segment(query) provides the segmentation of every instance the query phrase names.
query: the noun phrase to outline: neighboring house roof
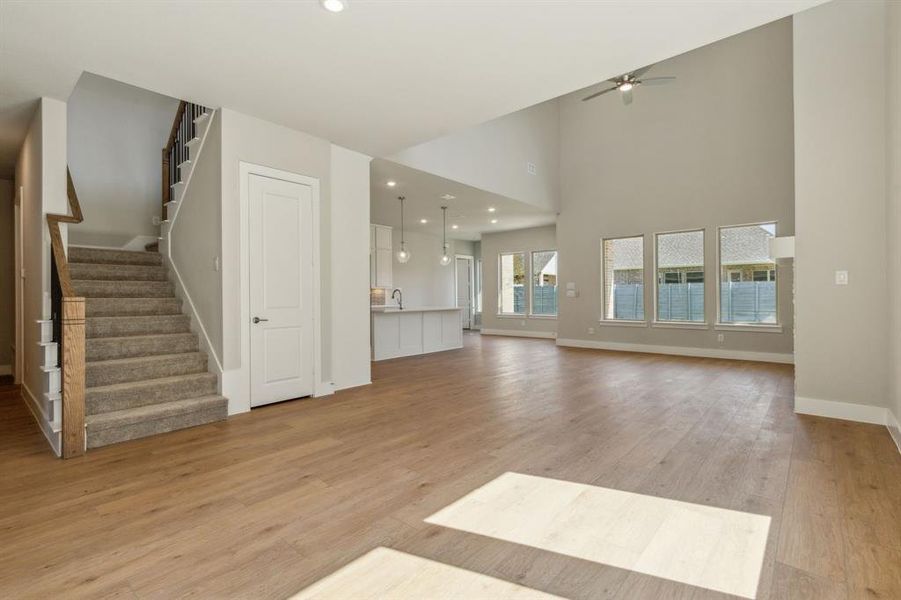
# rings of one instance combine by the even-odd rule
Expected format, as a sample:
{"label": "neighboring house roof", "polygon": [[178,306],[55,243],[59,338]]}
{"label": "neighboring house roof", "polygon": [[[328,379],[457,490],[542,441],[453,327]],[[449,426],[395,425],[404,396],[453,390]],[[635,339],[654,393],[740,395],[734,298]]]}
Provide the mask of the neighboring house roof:
{"label": "neighboring house roof", "polygon": [[725,229],[721,230],[721,262],[725,265],[750,264],[773,263],[769,255],[769,249],[768,240],[774,236],[774,225],[764,225]]}
{"label": "neighboring house roof", "polygon": [[[722,229],[721,263],[726,265],[771,263],[767,239],[774,237],[772,225]],[[660,267],[674,268],[699,266],[703,264],[703,234],[699,231],[663,235],[658,238],[658,263]],[[614,239],[613,270],[639,269],[643,267],[642,258],[643,254],[642,249],[643,237]]]}

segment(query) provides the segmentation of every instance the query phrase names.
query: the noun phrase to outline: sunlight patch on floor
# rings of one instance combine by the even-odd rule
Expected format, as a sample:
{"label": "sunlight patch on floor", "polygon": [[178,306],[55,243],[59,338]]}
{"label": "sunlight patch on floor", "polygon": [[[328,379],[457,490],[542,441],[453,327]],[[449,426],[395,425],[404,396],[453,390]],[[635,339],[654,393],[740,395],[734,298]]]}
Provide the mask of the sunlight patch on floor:
{"label": "sunlight patch on floor", "polygon": [[770,517],[583,484],[508,472],[427,518],[425,522],[511,542],[747,598],[755,598],[770,524]]}
{"label": "sunlight patch on floor", "polygon": [[291,600],[376,600],[472,600],[476,599],[505,600],[563,600],[555,596],[488,576],[380,546],[295,595]]}

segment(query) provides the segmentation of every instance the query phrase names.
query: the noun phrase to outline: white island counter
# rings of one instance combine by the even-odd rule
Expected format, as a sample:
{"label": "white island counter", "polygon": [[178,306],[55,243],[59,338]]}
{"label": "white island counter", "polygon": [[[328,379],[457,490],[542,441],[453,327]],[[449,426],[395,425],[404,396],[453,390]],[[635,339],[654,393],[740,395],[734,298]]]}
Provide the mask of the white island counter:
{"label": "white island counter", "polygon": [[371,314],[372,357],[374,361],[448,350],[462,347],[462,333],[461,308],[453,307],[429,306],[425,307],[406,307],[402,310],[395,307],[372,307]]}

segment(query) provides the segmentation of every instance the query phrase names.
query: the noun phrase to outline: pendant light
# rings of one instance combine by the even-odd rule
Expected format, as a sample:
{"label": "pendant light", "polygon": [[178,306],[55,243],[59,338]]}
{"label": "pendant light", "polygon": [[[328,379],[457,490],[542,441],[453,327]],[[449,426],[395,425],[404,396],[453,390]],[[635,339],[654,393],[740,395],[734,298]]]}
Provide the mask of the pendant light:
{"label": "pendant light", "polygon": [[402,264],[406,263],[410,260],[411,256],[410,252],[405,248],[404,231],[404,206],[405,196],[398,196],[401,206],[401,236],[400,249],[396,254],[397,261]]}
{"label": "pendant light", "polygon": [[443,218],[443,234],[442,255],[439,262],[440,266],[446,266],[450,264],[451,260],[450,256],[448,254],[448,245],[446,239],[446,214],[447,206],[442,206],[441,209],[443,213],[442,220]]}

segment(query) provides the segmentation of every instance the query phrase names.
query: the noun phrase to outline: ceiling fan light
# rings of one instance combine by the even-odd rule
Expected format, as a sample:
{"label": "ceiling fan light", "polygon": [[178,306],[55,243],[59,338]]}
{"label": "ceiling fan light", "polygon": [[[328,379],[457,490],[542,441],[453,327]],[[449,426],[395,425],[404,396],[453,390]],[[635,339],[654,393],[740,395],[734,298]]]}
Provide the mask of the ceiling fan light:
{"label": "ceiling fan light", "polygon": [[629,91],[633,89],[633,83],[632,83],[628,81],[624,81],[624,82],[620,84],[619,89],[620,91],[625,92]]}

